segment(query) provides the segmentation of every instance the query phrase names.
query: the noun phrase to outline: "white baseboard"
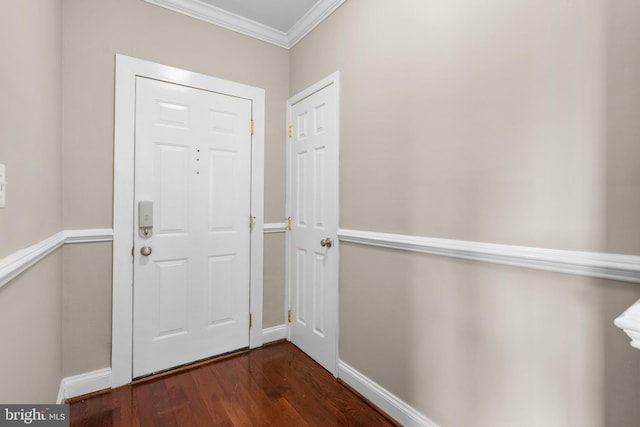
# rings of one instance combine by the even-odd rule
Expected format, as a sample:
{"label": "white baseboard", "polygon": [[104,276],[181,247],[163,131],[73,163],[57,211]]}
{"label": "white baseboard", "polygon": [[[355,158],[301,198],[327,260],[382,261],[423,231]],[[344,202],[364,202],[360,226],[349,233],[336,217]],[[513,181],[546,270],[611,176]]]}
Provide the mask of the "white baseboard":
{"label": "white baseboard", "polygon": [[[404,426],[409,427],[439,427],[438,425],[385,389],[341,360],[338,365],[339,377],[379,408]],[[61,403],[67,399],[106,389],[111,388],[111,368],[102,369],[62,379],[56,403]],[[266,343],[286,338],[286,324],[263,329],[263,342]]]}
{"label": "white baseboard", "polygon": [[[75,397],[105,389],[111,388],[111,367],[98,370],[65,378],[62,379],[57,399],[57,403],[61,403],[66,399]],[[263,343],[267,343],[286,338],[286,326],[285,324],[263,329]]]}
{"label": "white baseboard", "polygon": [[62,379],[58,396],[58,403],[62,403],[63,400],[106,389],[111,388],[111,367],[98,370],[65,378]]}
{"label": "white baseboard", "polygon": [[64,400],[64,378],[63,378],[60,383],[58,394],[56,400],[56,404],[62,404]]}
{"label": "white baseboard", "polygon": [[279,340],[286,338],[286,326],[285,324],[263,329],[263,344]]}
{"label": "white baseboard", "polygon": [[438,425],[423,415],[403,401],[385,389],[344,362],[340,361],[338,367],[338,377],[387,414],[404,426],[409,427],[438,427]]}

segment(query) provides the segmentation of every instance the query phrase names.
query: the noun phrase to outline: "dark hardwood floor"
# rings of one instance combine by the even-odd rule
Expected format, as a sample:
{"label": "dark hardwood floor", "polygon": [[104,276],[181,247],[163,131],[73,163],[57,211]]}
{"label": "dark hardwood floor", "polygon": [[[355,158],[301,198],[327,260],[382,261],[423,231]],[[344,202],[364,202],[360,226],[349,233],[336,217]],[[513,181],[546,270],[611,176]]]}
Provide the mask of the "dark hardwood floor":
{"label": "dark hardwood floor", "polygon": [[174,373],[170,373],[89,397],[70,400],[71,427],[89,426],[93,427],[110,426],[189,426],[382,426],[398,425],[386,418],[289,342],[280,342],[224,359],[210,362]]}

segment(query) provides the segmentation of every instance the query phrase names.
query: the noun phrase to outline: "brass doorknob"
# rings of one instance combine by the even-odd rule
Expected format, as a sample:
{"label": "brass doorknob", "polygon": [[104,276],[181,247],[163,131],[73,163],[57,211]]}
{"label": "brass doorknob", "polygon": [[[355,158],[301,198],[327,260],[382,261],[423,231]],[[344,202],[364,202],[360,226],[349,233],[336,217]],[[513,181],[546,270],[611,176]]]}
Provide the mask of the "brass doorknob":
{"label": "brass doorknob", "polygon": [[141,255],[145,256],[145,257],[150,255],[152,252],[152,248],[148,246],[143,246],[140,251]]}
{"label": "brass doorknob", "polygon": [[324,238],[326,239],[322,239],[320,243],[322,247],[324,247],[331,248],[333,244],[332,239],[328,238]]}

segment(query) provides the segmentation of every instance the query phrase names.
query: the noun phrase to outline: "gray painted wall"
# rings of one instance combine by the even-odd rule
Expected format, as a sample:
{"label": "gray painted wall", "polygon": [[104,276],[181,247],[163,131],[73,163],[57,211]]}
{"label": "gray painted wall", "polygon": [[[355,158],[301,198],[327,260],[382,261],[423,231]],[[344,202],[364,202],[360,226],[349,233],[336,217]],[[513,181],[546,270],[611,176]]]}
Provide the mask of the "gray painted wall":
{"label": "gray painted wall", "polygon": [[[7,207],[0,210],[0,258],[45,239],[62,229],[61,181],[61,48],[62,18],[61,1],[33,2],[10,0],[3,3],[0,18],[0,91],[2,98],[0,105],[0,162],[6,165],[8,186]],[[22,403],[55,402],[62,374],[61,309],[62,288],[61,255],[59,249],[30,270],[0,289],[0,387],[0,403]]]}
{"label": "gray painted wall", "polygon": [[[291,95],[336,70],[341,70],[340,215],[342,228],[546,248],[640,255],[640,120],[640,26],[640,4],[632,1],[497,1],[350,0],[291,50]],[[348,244],[341,245],[340,296],[340,358],[442,426],[630,426],[640,420],[640,352],[633,350],[625,334],[613,326],[613,319],[640,297],[640,286]]]}

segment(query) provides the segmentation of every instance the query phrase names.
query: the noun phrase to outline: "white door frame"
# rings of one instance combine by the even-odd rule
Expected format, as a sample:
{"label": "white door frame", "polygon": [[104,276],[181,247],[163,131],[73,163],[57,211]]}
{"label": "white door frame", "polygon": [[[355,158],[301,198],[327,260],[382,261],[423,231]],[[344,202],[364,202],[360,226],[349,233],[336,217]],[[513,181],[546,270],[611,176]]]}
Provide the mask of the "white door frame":
{"label": "white door frame", "polygon": [[139,59],[117,54],[116,59],[114,145],[113,260],[112,341],[111,386],[116,387],[130,383],[132,379],[133,319],[133,269],[132,256],[134,225],[134,179],[135,81],[137,76],[150,78],[252,100],[255,127],[252,139],[251,215],[256,218],[251,236],[250,311],[253,321],[250,333],[250,348],[262,346],[263,274],[264,190],[264,146],[265,90]]}
{"label": "white door frame", "polygon": [[[339,160],[340,120],[340,87],[339,83],[340,77],[339,71],[336,71],[318,82],[300,92],[287,100],[287,120],[286,153],[286,212],[285,216],[289,217],[293,210],[291,204],[291,181],[293,178],[291,175],[291,140],[288,133],[289,126],[293,125],[292,120],[292,106],[307,97],[331,85],[336,92],[336,125],[337,129],[336,140],[336,153]],[[288,316],[288,312],[291,308],[291,289],[292,283],[290,275],[291,235],[287,234],[285,245],[285,280],[286,284],[285,289],[285,320]],[[336,294],[329,297],[330,301],[334,302],[335,305],[332,310],[335,315],[335,341],[334,345],[335,353],[335,371],[331,373],[338,378],[339,346],[339,287],[337,282],[332,288],[336,290]],[[338,230],[340,229],[339,216],[339,190],[338,188],[336,204],[336,222]],[[286,339],[291,341],[291,324],[287,321]],[[339,174],[339,163],[336,168],[336,173]],[[336,282],[340,279],[336,274]],[[339,182],[339,177],[336,177],[336,182]]]}

